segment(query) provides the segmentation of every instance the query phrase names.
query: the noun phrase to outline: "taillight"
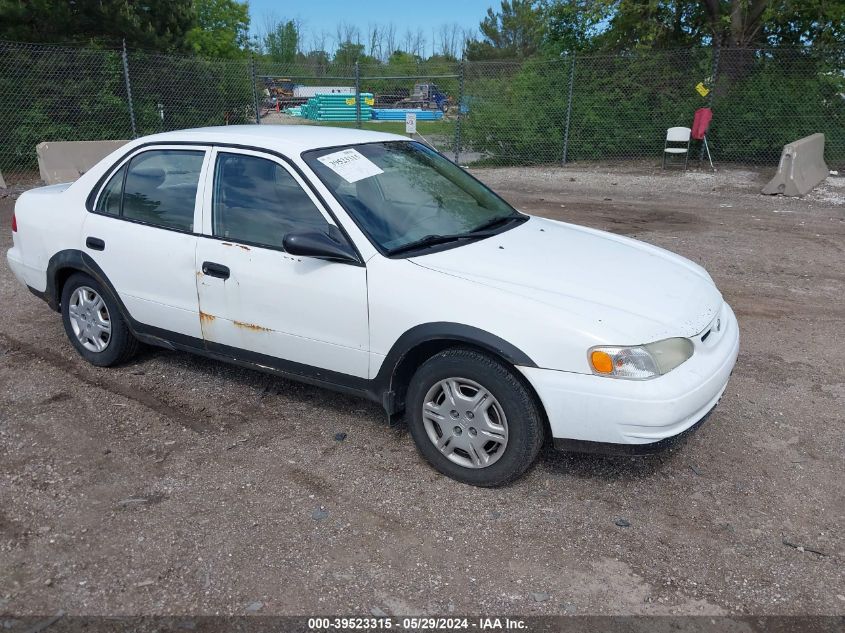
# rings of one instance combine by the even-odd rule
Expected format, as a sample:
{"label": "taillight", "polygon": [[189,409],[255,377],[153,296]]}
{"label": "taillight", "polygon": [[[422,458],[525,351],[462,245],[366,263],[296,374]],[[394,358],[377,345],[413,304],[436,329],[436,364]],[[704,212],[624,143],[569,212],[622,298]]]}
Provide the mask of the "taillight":
{"label": "taillight", "polygon": [[12,220],[12,232],[17,232],[17,226],[16,217],[13,211]]}

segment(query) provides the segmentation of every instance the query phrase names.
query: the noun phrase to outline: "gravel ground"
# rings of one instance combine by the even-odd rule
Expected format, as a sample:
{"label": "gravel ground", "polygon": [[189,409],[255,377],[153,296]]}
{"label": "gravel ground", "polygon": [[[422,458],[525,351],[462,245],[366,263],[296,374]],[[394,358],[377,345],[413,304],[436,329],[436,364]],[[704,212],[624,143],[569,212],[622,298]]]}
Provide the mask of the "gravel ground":
{"label": "gravel ground", "polygon": [[[528,475],[507,489],[483,490],[456,483],[434,472],[418,456],[404,427],[389,429],[379,408],[367,402],[179,353],[148,350],[126,367],[102,370],[86,364],[66,342],[59,317],[14,281],[3,258],[0,277],[0,614],[141,614],[340,613],[437,614],[845,614],[843,563],[845,352],[845,178],[832,178],[804,200],[758,196],[766,174],[741,169],[670,174],[635,165],[586,167],[477,170],[477,174],[525,211],[631,235],[687,256],[707,267],[741,320],[742,352],[725,397],[708,421],[683,445],[653,458],[609,458],[548,452]],[[13,200],[0,198],[1,225],[8,228]],[[1,244],[7,248],[11,235],[4,227]]]}

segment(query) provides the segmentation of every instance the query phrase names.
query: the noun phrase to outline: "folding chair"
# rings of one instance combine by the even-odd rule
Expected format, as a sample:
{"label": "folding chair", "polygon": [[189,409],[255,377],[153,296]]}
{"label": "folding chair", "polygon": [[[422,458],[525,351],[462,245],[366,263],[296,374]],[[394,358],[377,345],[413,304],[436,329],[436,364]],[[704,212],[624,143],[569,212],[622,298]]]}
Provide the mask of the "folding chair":
{"label": "folding chair", "polygon": [[[711,108],[704,107],[696,110],[694,114],[694,118],[691,135],[693,140],[698,140],[702,142],[702,149],[706,152],[711,169],[715,171],[706,135],[713,115]],[[700,163],[703,156],[703,151],[700,157]]]}
{"label": "folding chair", "polygon": [[[667,155],[684,155],[684,169],[686,170],[687,166],[690,140],[691,134],[691,129],[687,127],[672,127],[667,130],[666,138],[664,147],[663,162],[662,168],[666,168],[666,161]],[[670,142],[677,145],[670,146]],[[682,148],[676,144],[683,144]]]}

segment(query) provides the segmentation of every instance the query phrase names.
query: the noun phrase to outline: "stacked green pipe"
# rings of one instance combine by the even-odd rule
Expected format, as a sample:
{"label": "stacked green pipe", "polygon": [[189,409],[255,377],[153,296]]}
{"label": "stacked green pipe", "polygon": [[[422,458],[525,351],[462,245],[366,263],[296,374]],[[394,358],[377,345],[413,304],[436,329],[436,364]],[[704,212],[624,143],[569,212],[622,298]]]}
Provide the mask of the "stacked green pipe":
{"label": "stacked green pipe", "polygon": [[[301,107],[299,116],[318,121],[356,121],[356,116],[355,94],[317,94]],[[372,107],[374,102],[372,93],[360,93],[360,104],[361,120],[370,120],[372,116]]]}

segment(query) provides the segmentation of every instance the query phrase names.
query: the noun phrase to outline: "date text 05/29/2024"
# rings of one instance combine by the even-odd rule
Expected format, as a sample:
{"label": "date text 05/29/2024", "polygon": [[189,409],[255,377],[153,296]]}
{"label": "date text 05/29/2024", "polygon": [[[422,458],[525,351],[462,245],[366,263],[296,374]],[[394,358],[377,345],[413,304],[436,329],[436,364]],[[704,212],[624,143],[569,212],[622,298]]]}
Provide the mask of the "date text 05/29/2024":
{"label": "date text 05/29/2024", "polygon": [[318,631],[341,630],[385,630],[389,629],[406,630],[450,631],[469,630],[527,630],[527,624],[524,620],[517,618],[479,617],[474,618],[460,617],[413,617],[393,618],[392,617],[360,617],[308,618],[308,630]]}

